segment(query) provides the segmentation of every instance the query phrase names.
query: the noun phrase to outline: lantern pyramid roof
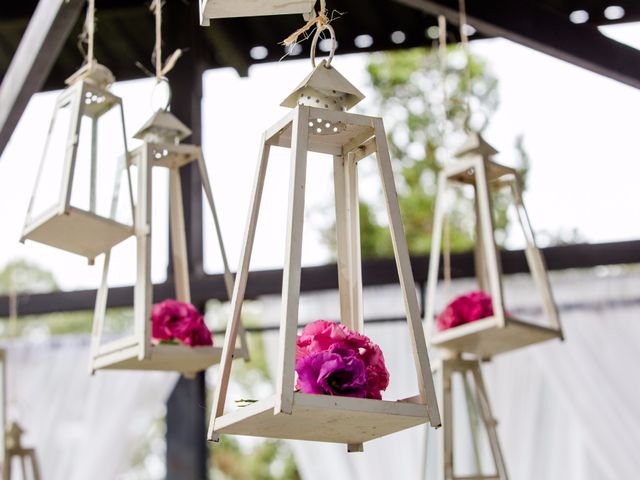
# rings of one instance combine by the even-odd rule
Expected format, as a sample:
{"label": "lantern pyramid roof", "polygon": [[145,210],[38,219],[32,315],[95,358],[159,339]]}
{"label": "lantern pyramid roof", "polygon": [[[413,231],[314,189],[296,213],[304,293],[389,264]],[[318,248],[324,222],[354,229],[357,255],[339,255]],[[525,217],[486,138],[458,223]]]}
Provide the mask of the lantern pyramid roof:
{"label": "lantern pyramid roof", "polygon": [[147,133],[155,133],[160,135],[176,137],[181,140],[191,135],[192,131],[181,121],[174,115],[167,111],[157,110],[150,118],[134,135],[134,138],[143,139]]}
{"label": "lantern pyramid roof", "polygon": [[365,96],[332,66],[327,64],[326,60],[322,60],[306,78],[293,90],[291,94],[284,99],[280,105],[284,107],[293,108],[297,106],[300,93],[304,90],[311,88],[320,92],[331,96],[340,95],[344,95],[343,104],[347,110],[361,101]]}
{"label": "lantern pyramid roof", "polygon": [[484,139],[480,133],[476,132],[471,132],[468,136],[466,140],[460,148],[455,154],[455,158],[459,158],[470,155],[480,155],[483,157],[491,157],[499,152],[487,142]]}

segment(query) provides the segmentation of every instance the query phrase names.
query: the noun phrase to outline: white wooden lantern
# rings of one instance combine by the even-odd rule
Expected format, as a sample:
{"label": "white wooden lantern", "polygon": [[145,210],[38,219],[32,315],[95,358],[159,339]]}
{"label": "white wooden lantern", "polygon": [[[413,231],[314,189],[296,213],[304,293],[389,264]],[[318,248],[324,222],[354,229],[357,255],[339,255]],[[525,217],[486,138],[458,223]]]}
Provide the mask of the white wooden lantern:
{"label": "white wooden lantern", "polygon": [[[498,164],[490,158],[498,152],[478,134],[472,134],[465,145],[456,155],[459,161],[444,167],[439,175],[432,245],[429,268],[426,308],[426,317],[433,327],[432,344],[458,354],[471,353],[485,359],[497,354],[509,351],[554,338],[562,338],[562,330],[555,302],[552,293],[543,257],[536,245],[533,231],[522,198],[518,175],[515,169]],[[440,248],[446,211],[446,197],[448,189],[465,184],[473,186],[476,217],[475,269],[478,287],[492,297],[494,315],[440,332],[435,330],[435,305],[439,266]],[[491,192],[503,188],[510,190],[520,226],[526,240],[526,259],[536,288],[542,301],[543,312],[548,322],[546,326],[531,323],[507,314],[504,305],[500,257],[495,242]]]}
{"label": "white wooden lantern", "polygon": [[293,14],[308,14],[313,10],[316,0],[289,0],[284,2],[281,0],[199,0],[201,25],[206,26],[210,26],[210,19],[221,18],[243,17],[272,15]]}
{"label": "white wooden lantern", "polygon": [[[468,480],[472,478],[476,480],[508,480],[508,475],[497,431],[497,422],[493,416],[488,395],[484,383],[479,360],[467,360],[459,358],[443,358],[436,368],[440,375],[440,396],[439,401],[443,422],[443,427],[439,432],[440,442],[439,449],[438,480]],[[461,377],[467,407],[471,438],[476,470],[473,475],[456,475],[454,460],[456,443],[454,434],[459,421],[454,421],[454,414],[457,410],[454,406],[454,379],[457,374]],[[492,465],[484,465],[482,454],[481,435],[482,431],[486,432],[492,461]],[[474,422],[472,412],[476,414],[481,423],[482,430]],[[483,467],[493,468],[493,473],[486,473]],[[426,449],[423,455],[427,455]]]}
{"label": "white wooden lantern", "polygon": [[7,465],[7,449],[5,431],[6,433],[7,415],[7,406],[6,383],[6,352],[4,349],[0,349],[0,433],[0,455],[2,456],[0,459],[0,469],[3,471],[2,476],[3,480],[7,480],[7,469],[9,468]]}
{"label": "white wooden lantern", "polygon": [[[441,425],[406,241],[400,215],[384,126],[382,119],[345,112],[363,98],[362,94],[331,66],[324,59],[281,105],[293,109],[263,134],[242,253],[232,300],[232,312],[223,347],[220,382],[215,394],[208,437],[217,441],[220,433],[341,443],[347,444],[349,451],[361,451],[363,442],[428,422],[435,427]],[[350,328],[363,333],[362,288],[359,229],[357,163],[375,152],[386,201],[386,206],[417,374],[419,393],[414,397],[394,401],[307,394],[294,392],[296,344],[299,304],[307,155],[309,151],[326,154],[333,158],[336,213],[337,247],[341,321]],[[278,362],[275,394],[229,413],[224,410],[229,382],[233,349],[238,330],[270,149],[273,145],[291,149],[290,175]]]}
{"label": "white wooden lantern", "polygon": [[[91,371],[98,369],[130,369],[179,371],[189,376],[220,361],[222,347],[206,346],[189,347],[175,344],[151,344],[151,321],[152,295],[151,268],[152,254],[151,250],[152,172],[153,167],[169,168],[170,188],[170,226],[176,300],[190,302],[190,288],[188,271],[184,216],[180,178],[180,169],[192,162],[197,162],[204,192],[212,214],[223,261],[225,286],[230,298],[233,287],[233,278],[229,269],[203,155],[200,146],[179,143],[192,132],[171,113],[160,110],[134,135],[145,143],[130,153],[128,161],[131,166],[137,167],[137,201],[135,225],[137,248],[136,281],[134,292],[134,316],[135,332],[131,337],[102,343],[108,292],[108,276],[110,253],[106,255],[101,286],[97,294],[92,342]],[[240,346],[235,352],[236,357],[249,358],[243,333],[240,339]]]}
{"label": "white wooden lantern", "polygon": [[[87,257],[90,263],[99,255],[133,234],[133,203],[129,173],[124,160],[127,148],[121,99],[107,89],[115,79],[106,67],[94,62],[90,66],[86,66],[67,80],[68,86],[57,99],[34,189],[29,205],[21,240],[32,240]],[[128,187],[128,191],[120,192]]]}
{"label": "white wooden lantern", "polygon": [[[3,480],[11,480],[18,477],[22,480],[40,480],[40,473],[36,455],[34,448],[27,448],[22,445],[22,435],[24,431],[17,423],[13,422],[6,428],[6,462],[3,471]],[[15,476],[13,468],[13,463],[17,460],[20,466],[20,475]]]}

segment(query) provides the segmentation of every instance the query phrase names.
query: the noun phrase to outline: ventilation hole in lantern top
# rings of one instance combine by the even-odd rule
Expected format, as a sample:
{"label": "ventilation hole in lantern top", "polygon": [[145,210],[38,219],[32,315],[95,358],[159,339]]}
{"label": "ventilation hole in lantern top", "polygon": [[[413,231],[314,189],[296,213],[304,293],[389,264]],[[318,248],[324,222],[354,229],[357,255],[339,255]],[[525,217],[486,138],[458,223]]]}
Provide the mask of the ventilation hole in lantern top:
{"label": "ventilation hole in lantern top", "polygon": [[336,127],[334,127],[333,130],[333,132],[338,132],[338,128]]}
{"label": "ventilation hole in lantern top", "polygon": [[625,15],[625,11],[623,7],[616,5],[612,5],[605,8],[604,13],[605,18],[609,20],[617,20],[622,19]]}
{"label": "ventilation hole in lantern top", "polygon": [[405,42],[406,40],[406,34],[402,31],[394,31],[391,35],[391,41],[395,44],[401,44]]}
{"label": "ventilation hole in lantern top", "polygon": [[328,108],[328,104],[324,104],[324,108]]}
{"label": "ventilation hole in lantern top", "polygon": [[322,129],[320,128],[318,128],[316,129],[317,133],[321,133],[322,131]]}
{"label": "ventilation hole in lantern top", "polygon": [[261,60],[265,59],[268,55],[268,53],[269,53],[267,48],[263,46],[256,46],[252,48],[251,48],[249,53],[252,59],[257,60]]}
{"label": "ventilation hole in lantern top", "polygon": [[325,125],[326,128],[330,128],[331,126],[331,124],[327,122]]}
{"label": "ventilation hole in lantern top", "polygon": [[581,24],[586,23],[589,19],[589,14],[587,11],[583,10],[576,10],[572,12],[571,12],[569,16],[570,21],[575,24]]}
{"label": "ventilation hole in lantern top", "polygon": [[319,124],[322,123],[322,119],[321,118],[317,118],[316,120],[318,124],[319,122]]}
{"label": "ventilation hole in lantern top", "polygon": [[309,127],[313,127],[314,126],[313,122],[309,122],[309,125],[308,123]]}
{"label": "ventilation hole in lantern top", "polygon": [[373,37],[370,35],[366,34],[362,34],[355,37],[354,41],[354,45],[358,48],[368,48],[372,46],[373,42]]}

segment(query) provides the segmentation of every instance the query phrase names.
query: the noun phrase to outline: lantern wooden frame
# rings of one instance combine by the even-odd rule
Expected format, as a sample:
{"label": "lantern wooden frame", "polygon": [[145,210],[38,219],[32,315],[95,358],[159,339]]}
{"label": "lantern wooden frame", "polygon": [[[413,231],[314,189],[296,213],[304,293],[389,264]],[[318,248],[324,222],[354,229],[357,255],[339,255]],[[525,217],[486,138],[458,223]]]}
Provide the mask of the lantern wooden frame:
{"label": "lantern wooden frame", "polygon": [[[71,199],[82,117],[87,115],[92,121],[92,141],[96,142],[97,124],[100,117],[114,108],[119,108],[124,150],[122,156],[127,152],[127,145],[122,100],[107,89],[108,84],[114,80],[107,68],[95,63],[92,67],[85,67],[68,80],[72,84],[61,93],[57,99],[34,188],[30,201],[20,241],[32,240],[87,257],[91,265],[95,258],[133,234],[133,196],[129,172],[124,163],[120,163],[114,181],[114,187],[110,217],[103,216],[95,212],[95,200],[88,210],[72,206]],[[38,192],[51,136],[58,111],[66,107],[70,108],[71,116],[66,143],[62,181],[57,202],[34,218],[32,214],[35,198]],[[120,187],[122,169],[126,170],[131,208],[131,224],[122,223],[114,219]],[[91,174],[90,195],[95,198],[96,187],[97,151],[91,146]],[[90,97],[95,97],[97,101],[92,101]],[[115,157],[114,162],[120,161]]]}
{"label": "lantern wooden frame", "polygon": [[285,2],[278,0],[199,0],[200,14],[200,25],[205,26],[210,26],[210,19],[240,17],[272,15],[293,14],[308,14],[313,10],[316,0],[289,0]]}
{"label": "lantern wooden frame", "polygon": [[[470,142],[476,146],[464,150],[458,154],[459,161],[443,168],[439,175],[432,244],[429,267],[426,306],[426,318],[432,328],[432,344],[456,354],[472,353],[481,358],[486,359],[498,354],[555,338],[563,338],[562,328],[549,281],[544,259],[535,242],[535,236],[522,197],[517,170],[494,162],[490,157],[497,152],[478,136]],[[435,329],[435,301],[438,278],[441,242],[445,217],[445,197],[450,186],[471,184],[475,191],[476,229],[475,262],[478,287],[492,297],[494,315],[440,332]],[[499,254],[495,243],[491,196],[490,192],[502,188],[509,188],[516,209],[518,221],[526,240],[526,258],[535,286],[541,295],[543,311],[548,322],[546,326],[531,323],[506,314],[503,299],[502,272]]]}
{"label": "lantern wooden frame", "polygon": [[17,423],[12,422],[7,429],[5,435],[6,450],[5,451],[5,462],[3,470],[3,480],[12,480],[12,467],[13,459],[17,457],[20,461],[21,473],[20,480],[41,480],[40,471],[35,449],[22,446],[22,435],[24,431]]}
{"label": "lantern wooden frame", "polygon": [[[208,437],[215,442],[221,433],[342,443],[347,444],[349,451],[362,451],[363,442],[428,422],[435,427],[440,425],[439,415],[424,333],[397,197],[384,127],[381,119],[377,118],[297,104],[293,110],[263,134],[241,258],[232,299],[232,313],[226,333],[221,362],[220,382],[215,394]],[[333,155],[336,212],[337,248],[341,320],[347,327],[363,332],[362,294],[357,183],[357,161],[376,153],[386,204],[388,217],[417,374],[419,395],[407,399],[392,401],[294,393],[296,343],[300,290],[302,237],[303,229],[307,155],[309,151]],[[231,371],[232,351],[238,330],[269,155],[272,145],[291,148],[290,176],[278,362],[276,394],[230,413],[223,413]],[[321,124],[342,125],[342,130],[334,135],[316,134],[314,120]],[[323,74],[334,75],[322,63],[317,70],[327,69]]]}
{"label": "lantern wooden frame", "polygon": [[[508,475],[497,432],[497,422],[493,416],[488,395],[485,386],[479,361],[459,358],[444,358],[436,368],[441,374],[440,392],[441,396],[439,400],[443,421],[443,427],[439,433],[440,441],[439,451],[438,480],[508,480]],[[466,476],[455,475],[454,468],[454,437],[453,378],[455,374],[461,375],[467,398],[467,407],[471,408],[470,401],[476,403],[479,410],[481,421],[486,431],[492,458],[496,474],[484,475],[479,470],[474,476]],[[477,468],[481,467],[479,448],[479,439],[472,425],[472,441],[476,458]],[[473,379],[473,384],[468,380]]]}
{"label": "lantern wooden frame", "polygon": [[[218,244],[223,262],[225,287],[230,299],[234,280],[229,268],[206,166],[201,148],[195,145],[177,143],[192,132],[170,113],[158,111],[136,136],[144,140],[144,144],[130,153],[128,157],[128,165],[137,167],[137,202],[135,223],[137,248],[136,281],[134,289],[134,318],[135,332],[131,336],[106,343],[102,343],[108,293],[108,275],[110,260],[110,251],[106,254],[101,284],[97,294],[92,339],[90,369],[92,373],[98,369],[129,369],[178,371],[190,376],[220,362],[222,347],[202,346],[191,347],[180,344],[153,344],[151,338],[152,283],[151,278],[151,251],[152,169],[156,167],[169,168],[170,189],[169,190],[171,250],[173,262],[176,301],[191,302],[184,215],[179,169],[195,161],[198,165],[202,186],[215,226]],[[234,353],[234,357],[249,358],[245,333],[241,328],[240,341]]]}

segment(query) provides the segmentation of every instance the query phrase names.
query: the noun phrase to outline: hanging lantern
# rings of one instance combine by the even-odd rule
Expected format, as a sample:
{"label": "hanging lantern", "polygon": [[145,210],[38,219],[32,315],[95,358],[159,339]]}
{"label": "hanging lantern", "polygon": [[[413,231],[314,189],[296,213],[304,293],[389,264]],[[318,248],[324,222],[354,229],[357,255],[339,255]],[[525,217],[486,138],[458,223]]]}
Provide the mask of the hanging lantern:
{"label": "hanging lantern", "polygon": [[107,68],[95,62],[91,62],[67,80],[69,86],[57,99],[35,185],[28,209],[21,241],[32,240],[87,257],[90,263],[99,255],[133,234],[133,207],[130,178],[125,159],[127,148],[121,99],[108,90],[115,78]]}
{"label": "hanging lantern", "polygon": [[21,474],[19,478],[22,480],[40,480],[40,475],[39,468],[34,448],[27,448],[23,447],[21,442],[24,431],[17,423],[13,422],[7,428],[5,438],[6,447],[5,456],[5,463],[3,473],[3,480],[11,480],[13,475],[12,467],[15,460],[17,459],[20,466]]}
{"label": "hanging lantern", "polygon": [[[436,368],[436,374],[440,375],[441,395],[439,399],[443,422],[443,428],[438,432],[440,437],[439,454],[439,472],[437,478],[441,480],[471,478],[479,480],[509,480],[497,432],[497,423],[493,416],[488,396],[483,379],[479,360],[467,360],[459,358],[444,358]],[[474,457],[474,462],[476,470],[473,475],[459,475],[455,473],[454,450],[458,442],[455,441],[455,429],[460,426],[460,420],[454,420],[454,412],[459,411],[454,406],[454,379],[456,375],[460,377],[464,393]],[[487,474],[483,467],[488,466],[481,456],[484,451],[481,441],[483,431],[488,439],[492,463],[490,467],[495,471]],[[475,423],[476,419],[480,420],[480,424]],[[426,449],[422,455],[428,455]]]}
{"label": "hanging lantern", "polygon": [[[433,329],[432,344],[456,354],[472,353],[483,359],[489,358],[496,354],[509,351],[554,338],[562,338],[562,331],[556,305],[552,293],[543,257],[536,245],[534,235],[522,198],[517,171],[494,162],[491,157],[498,152],[478,134],[472,134],[466,144],[456,155],[459,161],[444,167],[439,176],[431,254],[430,258],[426,307],[426,318],[434,327],[435,313],[436,287],[438,279],[440,248],[447,207],[445,199],[451,187],[473,185],[476,216],[475,260],[476,279],[480,290],[490,296],[490,316],[437,332]],[[515,317],[505,310],[502,283],[502,272],[500,258],[495,241],[491,193],[504,188],[510,191],[520,227],[526,240],[526,259],[536,288],[542,300],[543,312],[548,322],[547,326],[539,325]]]}
{"label": "hanging lantern", "polygon": [[206,26],[210,26],[210,19],[221,18],[243,17],[288,14],[309,14],[313,9],[316,0],[293,0],[285,2],[278,0],[246,0],[242,1],[232,0],[199,0],[201,25]]}
{"label": "hanging lantern", "polygon": [[[220,383],[215,393],[208,438],[217,441],[220,434],[231,434],[330,442],[347,444],[349,451],[361,451],[363,442],[427,422],[436,427],[440,422],[433,382],[412,272],[398,204],[384,127],[381,119],[345,112],[363,98],[362,94],[324,59],[281,105],[293,109],[263,134],[243,248],[232,301],[232,313],[226,333],[221,363]],[[385,200],[417,375],[419,392],[415,397],[393,401],[294,392],[296,354],[307,156],[309,151],[333,156],[336,212],[337,256],[341,313],[340,320],[349,329],[364,333],[359,229],[357,163],[376,153]],[[224,412],[230,376],[232,356],[238,330],[270,149],[273,145],[291,149],[290,175],[278,364],[275,394],[234,411]]]}
{"label": "hanging lantern", "polygon": [[[212,214],[223,261],[225,286],[230,298],[233,287],[233,280],[227,261],[202,151],[199,146],[179,143],[192,132],[171,113],[159,109],[134,137],[143,140],[144,144],[130,153],[128,162],[137,171],[136,241],[137,245],[137,269],[134,293],[134,316],[135,332],[131,337],[102,343],[108,292],[107,279],[111,253],[106,254],[102,281],[96,300],[91,358],[91,370],[102,369],[133,369],[178,371],[188,375],[204,370],[220,360],[222,348],[213,346],[189,346],[182,344],[152,343],[151,326],[152,294],[151,271],[151,255],[152,168],[165,168],[169,170],[170,186],[169,200],[170,212],[171,250],[173,260],[176,301],[190,303],[190,291],[180,173],[180,169],[194,162],[198,165],[203,189]],[[239,348],[235,352],[236,357],[248,358],[245,337],[241,335]]]}

